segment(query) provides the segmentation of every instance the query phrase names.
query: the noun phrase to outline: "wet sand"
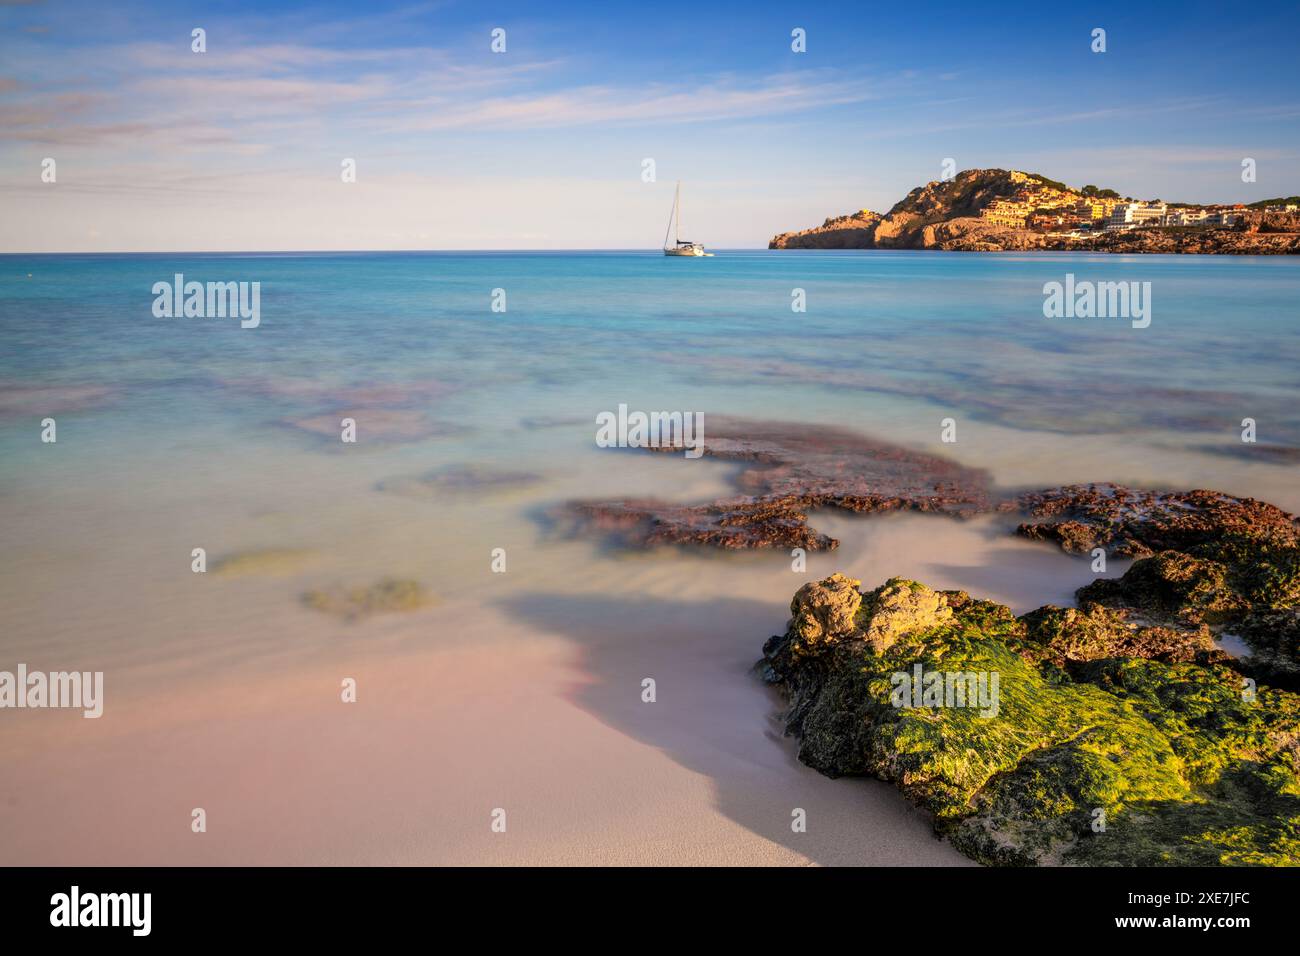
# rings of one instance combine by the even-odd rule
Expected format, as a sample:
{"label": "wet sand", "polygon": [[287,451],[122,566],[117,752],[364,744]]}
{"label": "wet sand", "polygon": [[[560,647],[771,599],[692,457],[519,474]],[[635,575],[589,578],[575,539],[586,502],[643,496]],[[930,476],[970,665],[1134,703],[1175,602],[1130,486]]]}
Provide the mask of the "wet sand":
{"label": "wet sand", "polygon": [[[646,602],[547,596],[516,599],[500,610],[444,608],[423,612],[379,639],[379,653],[355,647],[330,661],[227,681],[190,681],[169,694],[113,700],[99,721],[63,712],[26,712],[5,739],[6,774],[0,788],[0,862],[11,865],[280,864],[824,864],[959,865],[968,862],[932,835],[929,823],[889,786],[875,781],[829,780],[798,764],[772,717],[778,701],[748,670],[764,631],[778,625],[769,608],[747,602],[710,610],[685,604],[664,612]],[[407,629],[458,634],[453,647],[397,650]],[[641,675],[657,679],[658,702],[641,702]],[[357,703],[340,701],[342,678],[357,679]],[[207,812],[207,833],[191,833],[191,809]],[[791,832],[791,812],[806,810],[807,833]],[[506,833],[491,832],[494,809],[506,810]],[[601,623],[622,614],[628,625],[616,636]],[[715,629],[719,609],[738,625],[729,633]]]}
{"label": "wet sand", "polygon": [[[1043,545],[1010,538],[996,515],[967,521],[909,513],[863,518],[825,513],[816,519],[844,542],[837,553],[810,555],[807,572],[796,574],[785,555],[666,551],[613,555],[567,589],[557,574],[542,588],[500,575],[472,599],[346,625],[293,604],[291,583],[240,577],[221,580],[225,595],[255,594],[262,608],[279,587],[278,608],[236,646],[278,642],[279,654],[250,658],[213,648],[203,671],[141,661],[109,671],[104,718],[89,721],[65,711],[10,711],[0,734],[6,773],[0,787],[0,862],[12,864],[589,864],[964,865],[970,862],[934,836],[930,823],[887,783],[826,778],[798,763],[780,722],[781,701],[751,670],[765,638],[785,627],[789,598],[802,582],[841,569],[872,584],[893,573],[972,590],[1024,610],[1068,595],[1091,576],[1086,563]],[[191,809],[207,811],[207,833],[190,832]],[[339,699],[345,676],[359,683],[356,704]],[[656,702],[642,702],[642,679],[656,680]],[[807,832],[790,829],[794,809],[806,810]],[[495,808],[506,810],[506,833],[490,829]]]}

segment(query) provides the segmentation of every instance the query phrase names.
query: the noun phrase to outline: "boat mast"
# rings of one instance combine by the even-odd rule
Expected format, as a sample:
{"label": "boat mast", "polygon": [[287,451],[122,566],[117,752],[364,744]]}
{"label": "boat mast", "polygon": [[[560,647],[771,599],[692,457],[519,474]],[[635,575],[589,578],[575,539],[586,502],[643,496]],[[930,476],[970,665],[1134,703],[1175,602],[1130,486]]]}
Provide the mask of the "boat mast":
{"label": "boat mast", "polygon": [[[678,217],[678,203],[680,191],[680,182],[678,182],[674,203],[670,216],[670,221],[666,230],[664,242],[664,248],[668,249],[668,234],[673,231],[674,224]],[[678,228],[678,235],[680,230]]]}
{"label": "boat mast", "polygon": [[677,245],[680,245],[680,181],[677,181],[676,188],[675,205],[675,214],[676,225],[675,240]]}

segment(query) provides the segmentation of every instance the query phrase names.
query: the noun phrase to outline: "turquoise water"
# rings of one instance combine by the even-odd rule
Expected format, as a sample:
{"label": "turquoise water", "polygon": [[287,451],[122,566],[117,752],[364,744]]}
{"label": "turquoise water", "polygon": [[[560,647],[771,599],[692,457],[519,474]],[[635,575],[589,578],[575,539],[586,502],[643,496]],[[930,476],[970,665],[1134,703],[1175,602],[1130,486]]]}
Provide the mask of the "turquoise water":
{"label": "turquoise water", "polygon": [[[538,412],[583,415],[621,399],[683,409],[721,401],[740,410],[825,408],[827,395],[848,413],[869,415],[879,394],[934,401],[972,419],[1063,432],[1228,429],[1245,414],[1261,422],[1261,440],[1300,445],[1296,360],[1300,355],[1300,267],[1288,258],[939,255],[922,253],[738,252],[703,261],[674,261],[655,254],[461,254],[48,256],[0,257],[0,380],[5,386],[96,385],[113,391],[114,401],[83,415],[113,414],[117,434],[141,427],[195,427],[299,409],[292,403],[270,409],[250,391],[258,383],[308,382],[337,387],[434,379],[462,390],[444,409],[449,416],[483,427]],[[1154,307],[1151,328],[1134,329],[1121,319],[1044,319],[1042,285],[1071,272],[1079,279],[1151,281]],[[154,319],[150,286],[179,272],[195,280],[242,280],[262,283],[262,325],[249,330],[228,319]],[[9,419],[3,432],[7,462],[32,451],[23,425]],[[492,289],[506,290],[506,313],[490,312]],[[807,312],[791,312],[793,288],[806,289]]]}
{"label": "turquoise water", "polygon": [[[1215,488],[1299,507],[1294,460],[1240,443],[1241,419],[1256,419],[1260,444],[1300,447],[1300,263],[1287,258],[722,251],[709,260],[668,259],[656,253],[599,253],[0,256],[0,508],[6,529],[1,561],[9,648],[24,652],[93,641],[101,648],[135,648],[165,624],[188,633],[198,627],[195,606],[211,599],[204,627],[245,630],[269,614],[304,614],[294,595],[311,584],[404,573],[470,598],[482,587],[488,547],[509,542],[521,582],[542,589],[601,577],[617,560],[590,544],[551,540],[540,515],[563,500],[589,495],[656,494],[690,500],[727,492],[726,468],[707,461],[699,467],[596,449],[594,415],[619,406],[835,423],[987,468],[1003,487],[1098,479]],[[1079,280],[1151,282],[1152,325],[1136,330],[1124,319],[1044,319],[1042,286],[1069,273]],[[230,318],[154,318],[152,285],[179,272],[189,280],[261,282],[261,325],[247,330]],[[214,556],[275,547],[314,548],[321,564],[281,582],[233,582],[218,601],[195,592],[187,556],[201,542]],[[523,488],[409,497],[390,493],[396,482],[455,467],[536,474]],[[335,433],[342,416],[356,417],[360,441],[344,447]],[[58,443],[40,442],[40,421],[56,418]],[[958,442],[940,444],[940,421],[957,421]],[[505,289],[506,312],[491,311],[493,289]],[[791,311],[793,289],[806,291],[806,312]]]}

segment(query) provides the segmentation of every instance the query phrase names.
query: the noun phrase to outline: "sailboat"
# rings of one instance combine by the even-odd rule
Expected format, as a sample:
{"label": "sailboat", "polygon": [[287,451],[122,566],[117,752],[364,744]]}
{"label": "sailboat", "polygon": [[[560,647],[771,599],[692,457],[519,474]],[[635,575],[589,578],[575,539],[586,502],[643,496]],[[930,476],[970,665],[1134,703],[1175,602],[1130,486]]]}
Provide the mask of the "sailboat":
{"label": "sailboat", "polygon": [[[713,255],[705,251],[702,244],[680,239],[680,181],[677,181],[674,203],[664,242],[664,255],[669,256],[705,257]],[[673,233],[675,243],[671,246],[668,245],[668,233]]]}

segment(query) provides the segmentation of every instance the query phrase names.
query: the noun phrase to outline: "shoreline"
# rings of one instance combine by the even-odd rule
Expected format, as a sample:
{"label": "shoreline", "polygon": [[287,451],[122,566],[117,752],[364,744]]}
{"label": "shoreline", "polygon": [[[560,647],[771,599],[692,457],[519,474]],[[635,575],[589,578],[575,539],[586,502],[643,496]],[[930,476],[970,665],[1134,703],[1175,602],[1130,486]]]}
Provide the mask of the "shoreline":
{"label": "shoreline", "polygon": [[[587,632],[565,639],[574,598],[540,596],[509,612],[460,609],[423,615],[419,626],[492,634],[490,644],[435,648],[388,646],[378,656],[355,646],[311,667],[192,681],[173,692],[143,694],[109,712],[71,742],[63,727],[66,714],[28,714],[21,753],[9,753],[3,799],[11,811],[1,832],[6,865],[438,865],[970,865],[931,833],[929,822],[885,783],[823,779],[795,761],[791,743],[765,728],[775,707],[774,695],[751,674],[753,634],[741,627],[699,661],[665,664],[707,635],[688,626],[695,608],[678,610],[672,639],[656,646]],[[640,686],[612,687],[616,674],[632,675],[647,666],[659,674],[661,699],[654,712],[639,701]],[[358,679],[358,703],[344,705],[337,694],[342,673]],[[805,835],[788,829],[791,806],[805,807],[812,821]],[[190,810],[207,812],[207,833],[190,833]],[[507,833],[491,832],[491,812],[507,810]],[[666,631],[648,617],[636,637],[652,638]],[[758,628],[768,612],[749,608],[743,619]],[[517,619],[526,612],[546,624],[531,627]],[[691,701],[670,704],[686,687]]]}

